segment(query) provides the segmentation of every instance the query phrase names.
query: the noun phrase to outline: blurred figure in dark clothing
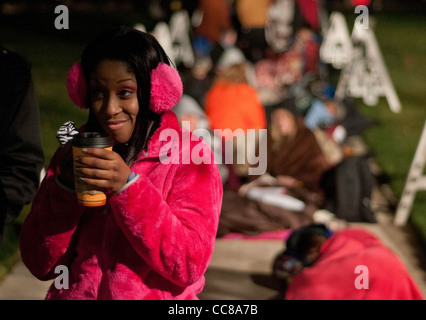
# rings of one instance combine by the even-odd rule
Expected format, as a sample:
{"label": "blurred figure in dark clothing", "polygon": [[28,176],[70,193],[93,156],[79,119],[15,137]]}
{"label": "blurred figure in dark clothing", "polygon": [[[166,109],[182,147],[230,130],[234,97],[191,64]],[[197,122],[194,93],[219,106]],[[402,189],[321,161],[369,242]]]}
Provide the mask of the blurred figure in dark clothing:
{"label": "blurred figure in dark clothing", "polygon": [[40,180],[40,174],[44,164],[44,155],[41,142],[39,111],[35,95],[29,63],[22,57],[0,46],[0,175],[0,237],[2,236],[5,224],[13,221],[20,213],[24,205],[29,204],[32,200],[38,188]]}
{"label": "blurred figure in dark clothing", "polygon": [[235,19],[234,24],[237,24],[236,28],[239,32],[238,41],[238,46],[242,49],[248,60],[254,63],[264,58],[264,54],[268,47],[265,37],[265,28],[267,21],[267,14],[269,6],[275,1],[271,0],[236,0],[234,3]]}

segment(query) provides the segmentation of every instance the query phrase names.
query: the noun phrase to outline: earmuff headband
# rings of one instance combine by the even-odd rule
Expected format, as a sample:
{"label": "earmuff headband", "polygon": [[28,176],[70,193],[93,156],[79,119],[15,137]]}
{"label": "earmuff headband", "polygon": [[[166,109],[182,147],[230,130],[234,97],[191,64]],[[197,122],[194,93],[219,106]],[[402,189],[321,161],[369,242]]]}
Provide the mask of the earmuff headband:
{"label": "earmuff headband", "polygon": [[[151,93],[150,108],[153,112],[161,114],[172,109],[179,101],[183,93],[183,87],[181,79],[177,70],[164,63],[160,63],[151,73]],[[85,79],[80,60],[70,68],[66,82],[67,91],[70,98],[74,104],[83,109],[90,108],[87,104],[88,85]]]}

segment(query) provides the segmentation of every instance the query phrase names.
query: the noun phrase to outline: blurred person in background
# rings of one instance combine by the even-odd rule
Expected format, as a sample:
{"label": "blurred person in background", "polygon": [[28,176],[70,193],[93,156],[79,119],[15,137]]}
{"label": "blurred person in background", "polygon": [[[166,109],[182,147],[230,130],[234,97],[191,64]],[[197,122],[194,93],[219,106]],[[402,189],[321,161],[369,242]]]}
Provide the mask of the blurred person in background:
{"label": "blurred person in background", "polygon": [[29,62],[22,57],[0,46],[0,75],[2,79],[0,83],[0,198],[0,237],[2,236],[5,224],[13,222],[25,206],[31,202],[39,186],[40,176],[44,163],[44,155],[40,135],[40,124],[38,104],[36,99]]}
{"label": "blurred person in background", "polygon": [[210,53],[219,43],[222,32],[231,27],[231,14],[229,4],[224,0],[200,0],[198,4],[197,13],[200,21],[198,25],[195,26],[194,31],[194,42],[198,45],[195,45],[196,56],[201,59],[201,56],[208,57]]}
{"label": "blurred person in background", "polygon": [[[233,151],[233,162],[229,167],[231,176],[233,171],[236,175],[235,185],[231,188],[238,189],[240,183],[247,179],[249,167],[248,155],[255,154],[259,147],[260,129],[266,129],[266,121],[265,112],[256,91],[250,84],[247,75],[247,65],[244,61],[238,64],[233,60],[232,64],[219,67],[214,83],[207,93],[205,101],[205,110],[211,126],[212,130],[222,130],[220,134],[225,146],[224,151],[230,146]],[[239,143],[235,143],[234,138],[241,135],[248,144]],[[248,139],[248,130],[256,130],[256,135],[255,139]],[[246,159],[243,161],[235,161],[235,159]]]}
{"label": "blurred person in background", "polygon": [[264,57],[264,53],[268,46],[265,36],[265,28],[267,20],[267,16],[268,8],[274,0],[235,0],[234,4],[236,17],[239,25],[239,37],[238,44],[248,59],[254,63],[258,61]]}
{"label": "blurred person in background", "polygon": [[321,224],[311,224],[292,231],[285,244],[286,249],[275,258],[272,265],[274,279],[279,286],[284,299],[289,300],[424,300],[423,295],[415,282],[398,256],[383,243],[379,238],[369,231],[355,227],[348,227],[333,231]]}

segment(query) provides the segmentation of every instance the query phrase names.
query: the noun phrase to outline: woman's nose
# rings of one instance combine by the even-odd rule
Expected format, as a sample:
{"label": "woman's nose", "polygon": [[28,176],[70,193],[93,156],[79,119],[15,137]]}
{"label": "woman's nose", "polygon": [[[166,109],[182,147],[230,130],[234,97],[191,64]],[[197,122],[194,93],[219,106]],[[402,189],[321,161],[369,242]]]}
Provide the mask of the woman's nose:
{"label": "woman's nose", "polygon": [[111,94],[104,98],[104,104],[103,108],[105,113],[110,116],[113,116],[120,112],[119,99],[113,95]]}

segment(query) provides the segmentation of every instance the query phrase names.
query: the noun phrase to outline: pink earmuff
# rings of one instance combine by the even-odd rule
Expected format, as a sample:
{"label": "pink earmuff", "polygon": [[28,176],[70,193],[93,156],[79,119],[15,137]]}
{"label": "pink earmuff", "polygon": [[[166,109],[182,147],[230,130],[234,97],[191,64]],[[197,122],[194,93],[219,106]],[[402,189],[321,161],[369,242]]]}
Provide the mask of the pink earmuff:
{"label": "pink earmuff", "polygon": [[66,82],[67,91],[70,98],[74,104],[83,109],[89,108],[86,101],[88,87],[83,72],[80,60],[71,67],[71,68],[68,74]]}
{"label": "pink earmuff", "polygon": [[[172,109],[179,101],[183,93],[183,87],[181,79],[177,70],[166,64],[160,63],[151,73],[151,97],[150,108],[153,112],[161,114]],[[66,83],[68,94],[73,103],[83,109],[87,109],[89,107],[87,104],[87,98],[88,86],[83,73],[83,72],[80,60],[74,64],[69,71]]]}
{"label": "pink earmuff", "polygon": [[177,70],[168,66],[170,65],[160,63],[156,68],[152,70],[151,75],[151,92],[150,109],[154,112],[160,114],[172,109],[179,101],[183,93],[183,87],[182,82]]}

